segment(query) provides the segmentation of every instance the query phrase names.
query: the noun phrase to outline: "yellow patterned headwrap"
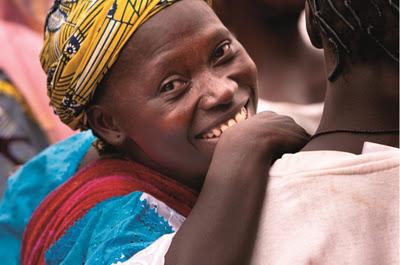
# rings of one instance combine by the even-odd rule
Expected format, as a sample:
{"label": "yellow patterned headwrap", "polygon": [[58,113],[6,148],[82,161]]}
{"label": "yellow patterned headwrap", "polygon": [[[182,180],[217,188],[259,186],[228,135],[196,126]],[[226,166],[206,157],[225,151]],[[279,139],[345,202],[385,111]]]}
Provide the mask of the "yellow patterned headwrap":
{"label": "yellow patterned headwrap", "polygon": [[48,76],[48,94],[50,98],[50,104],[63,122],[73,129],[83,129],[87,127],[85,111],[93,96],[96,88],[106,73],[115,62],[121,50],[138,27],[155,14],[164,8],[179,0],[56,0],[46,20],[45,33],[45,43],[41,53],[41,63]]}

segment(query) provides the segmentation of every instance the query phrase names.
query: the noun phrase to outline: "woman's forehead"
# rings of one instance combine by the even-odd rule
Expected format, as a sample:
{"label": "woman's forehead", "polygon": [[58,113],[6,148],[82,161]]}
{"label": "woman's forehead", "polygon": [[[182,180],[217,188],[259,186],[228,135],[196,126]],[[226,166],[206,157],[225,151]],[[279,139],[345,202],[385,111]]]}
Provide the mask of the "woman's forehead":
{"label": "woman's forehead", "polygon": [[126,45],[120,56],[122,60],[126,60],[132,63],[132,57],[139,59],[138,57],[142,57],[145,59],[157,54],[158,51],[165,49],[165,47],[180,41],[195,41],[195,38],[191,39],[196,32],[212,31],[225,28],[213,11],[204,0],[183,0],[169,7],[157,14],[142,25],[131,39]]}

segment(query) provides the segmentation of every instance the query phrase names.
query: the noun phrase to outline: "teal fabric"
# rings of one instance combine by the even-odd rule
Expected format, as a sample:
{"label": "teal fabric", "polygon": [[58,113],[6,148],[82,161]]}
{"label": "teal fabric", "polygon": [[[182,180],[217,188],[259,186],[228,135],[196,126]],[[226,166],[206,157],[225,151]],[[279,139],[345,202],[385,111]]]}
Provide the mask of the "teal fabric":
{"label": "teal fabric", "polygon": [[1,264],[13,265],[19,264],[20,248],[21,241],[24,229],[28,222],[33,212],[42,200],[53,190],[63,183],[75,173],[78,167],[80,162],[90,147],[95,138],[91,132],[88,131],[79,133],[65,140],[55,144],[49,147],[30,160],[14,174],[9,177],[6,190],[0,203],[0,258]]}
{"label": "teal fabric", "polygon": [[93,208],[82,218],[71,227],[46,253],[46,265],[65,265],[69,264],[104,265],[125,261],[141,250],[147,247],[162,235],[174,232],[173,229],[163,217],[159,216],[155,209],[150,207],[146,201],[140,199],[142,192],[134,192],[128,195],[113,198],[100,203]]}

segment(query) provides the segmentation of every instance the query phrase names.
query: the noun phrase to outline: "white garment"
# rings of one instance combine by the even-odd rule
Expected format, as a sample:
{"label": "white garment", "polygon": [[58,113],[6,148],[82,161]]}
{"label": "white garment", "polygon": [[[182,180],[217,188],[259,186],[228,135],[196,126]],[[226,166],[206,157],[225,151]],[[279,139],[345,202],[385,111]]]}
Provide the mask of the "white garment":
{"label": "white garment", "polygon": [[169,249],[171,243],[176,232],[164,235],[163,235],[148,247],[139,252],[132,257],[128,260],[124,262],[120,262],[113,265],[164,265],[165,261],[164,257]]}
{"label": "white garment", "polygon": [[399,264],[399,165],[400,153],[399,149],[369,143],[365,143],[362,155],[333,151],[313,151],[285,155],[271,167],[268,190],[253,255],[252,265],[272,264],[277,265],[303,265],[307,264],[342,265],[346,264],[357,265],[392,265]]}
{"label": "white garment", "polygon": [[319,124],[322,115],[323,107],[324,103],[317,103],[309,104],[305,105],[285,102],[276,102],[268,101],[263,99],[259,99],[258,104],[257,112],[268,111],[273,111],[279,114],[285,115],[291,117],[310,134],[314,134]]}
{"label": "white garment", "polygon": [[[253,255],[252,265],[307,265],[311,264],[338,265],[391,265],[399,264],[399,169],[400,153],[399,149],[365,142],[362,155],[355,155],[350,153],[333,151],[315,151],[286,154],[271,167],[268,190]],[[175,234],[169,234],[161,238],[123,264],[128,265],[164,265],[164,258]]]}
{"label": "white garment", "polygon": [[165,203],[146,193],[143,193],[140,199],[147,202],[152,209],[170,225],[174,233],[163,235],[148,247],[137,253],[129,259],[127,261],[114,263],[111,265],[157,265],[164,264],[164,257],[168,250],[176,231],[180,228],[184,221],[185,217],[181,215],[167,205]]}

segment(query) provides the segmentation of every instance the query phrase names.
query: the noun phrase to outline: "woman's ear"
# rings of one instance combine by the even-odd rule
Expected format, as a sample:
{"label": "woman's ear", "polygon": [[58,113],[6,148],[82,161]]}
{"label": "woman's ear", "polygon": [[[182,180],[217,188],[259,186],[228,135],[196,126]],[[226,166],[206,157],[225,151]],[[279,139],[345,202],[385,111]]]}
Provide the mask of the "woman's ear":
{"label": "woman's ear", "polygon": [[321,32],[319,26],[316,21],[315,17],[309,5],[309,1],[306,1],[305,6],[305,10],[306,26],[308,35],[313,46],[319,49],[323,49],[323,45],[321,36]]}
{"label": "woman's ear", "polygon": [[89,127],[93,130],[94,133],[107,143],[115,147],[121,147],[125,141],[125,134],[119,129],[113,116],[103,106],[99,105],[93,105],[88,108],[86,112],[88,120]]}

